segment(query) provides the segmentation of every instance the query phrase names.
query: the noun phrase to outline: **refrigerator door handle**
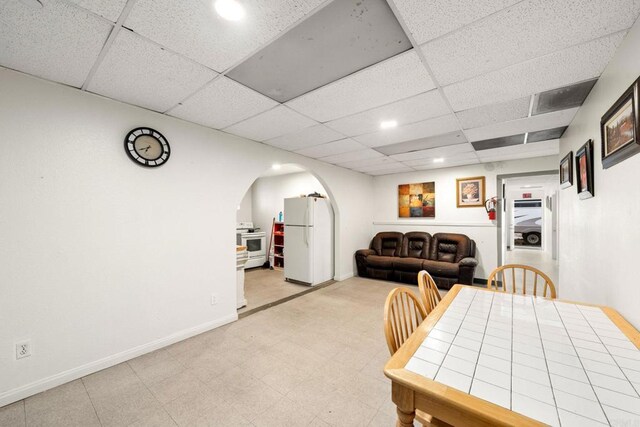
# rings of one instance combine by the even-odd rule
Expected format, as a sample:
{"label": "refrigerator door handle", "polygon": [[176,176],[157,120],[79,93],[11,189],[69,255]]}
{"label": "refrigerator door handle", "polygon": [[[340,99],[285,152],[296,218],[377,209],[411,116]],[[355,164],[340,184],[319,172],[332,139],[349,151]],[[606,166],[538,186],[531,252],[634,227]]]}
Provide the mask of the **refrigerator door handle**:
{"label": "refrigerator door handle", "polygon": [[304,242],[307,247],[309,246],[309,238],[308,234],[309,230],[309,206],[307,202],[306,206],[305,213],[304,229],[305,227],[304,234]]}

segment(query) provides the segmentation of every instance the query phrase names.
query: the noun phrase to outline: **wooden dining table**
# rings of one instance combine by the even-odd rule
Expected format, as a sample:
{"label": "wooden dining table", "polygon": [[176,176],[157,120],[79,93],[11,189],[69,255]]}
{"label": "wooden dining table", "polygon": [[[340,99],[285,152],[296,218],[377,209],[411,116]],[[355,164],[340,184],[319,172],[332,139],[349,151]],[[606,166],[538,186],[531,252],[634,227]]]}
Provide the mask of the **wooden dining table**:
{"label": "wooden dining table", "polygon": [[434,425],[475,426],[531,426],[550,425],[566,427],[581,426],[640,426],[640,333],[616,311],[608,307],[508,293],[464,285],[455,285],[388,362],[383,370],[392,383],[392,399],[397,407],[398,427],[412,427],[416,409],[428,414],[435,418]]}

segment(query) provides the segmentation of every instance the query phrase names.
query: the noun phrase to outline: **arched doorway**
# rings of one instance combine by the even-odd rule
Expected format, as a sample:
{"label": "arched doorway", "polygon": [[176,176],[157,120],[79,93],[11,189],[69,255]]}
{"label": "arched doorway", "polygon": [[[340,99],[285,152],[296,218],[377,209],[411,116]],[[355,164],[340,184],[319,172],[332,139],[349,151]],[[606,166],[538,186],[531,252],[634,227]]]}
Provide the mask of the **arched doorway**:
{"label": "arched doorway", "polygon": [[[297,164],[275,164],[257,177],[238,201],[236,215],[238,244],[247,247],[249,260],[243,268],[238,264],[238,300],[239,314],[253,312],[257,309],[283,302],[333,282],[337,270],[337,252],[336,247],[339,216],[337,207],[329,189],[317,174]],[[244,298],[240,289],[244,281]],[[308,223],[303,226],[295,221]]]}

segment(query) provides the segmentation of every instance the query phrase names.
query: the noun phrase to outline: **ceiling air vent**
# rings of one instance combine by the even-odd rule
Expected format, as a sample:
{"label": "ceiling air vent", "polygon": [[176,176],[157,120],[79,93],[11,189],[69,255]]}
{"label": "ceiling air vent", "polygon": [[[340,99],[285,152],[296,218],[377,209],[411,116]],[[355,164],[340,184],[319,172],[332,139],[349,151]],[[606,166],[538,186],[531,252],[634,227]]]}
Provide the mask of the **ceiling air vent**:
{"label": "ceiling air vent", "polygon": [[598,79],[594,79],[580,83],[539,93],[534,96],[532,115],[537,115],[576,107],[581,106]]}

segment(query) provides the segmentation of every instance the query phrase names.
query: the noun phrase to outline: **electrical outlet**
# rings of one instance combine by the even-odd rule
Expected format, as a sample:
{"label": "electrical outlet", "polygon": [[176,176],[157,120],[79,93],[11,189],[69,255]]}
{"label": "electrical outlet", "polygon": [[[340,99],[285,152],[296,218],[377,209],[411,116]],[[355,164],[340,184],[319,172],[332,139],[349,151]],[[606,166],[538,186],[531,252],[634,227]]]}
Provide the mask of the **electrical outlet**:
{"label": "electrical outlet", "polygon": [[26,340],[16,344],[16,359],[20,359],[31,356],[31,344],[30,340]]}
{"label": "electrical outlet", "polygon": [[219,301],[218,298],[217,294],[211,294],[211,305],[217,305]]}

